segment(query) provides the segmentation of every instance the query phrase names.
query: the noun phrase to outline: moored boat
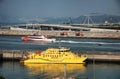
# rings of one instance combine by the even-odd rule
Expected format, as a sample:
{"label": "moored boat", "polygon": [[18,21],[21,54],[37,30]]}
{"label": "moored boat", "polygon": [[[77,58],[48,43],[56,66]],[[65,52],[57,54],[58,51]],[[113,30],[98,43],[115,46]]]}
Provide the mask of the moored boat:
{"label": "moored boat", "polygon": [[76,53],[71,52],[69,48],[61,47],[57,48],[49,48],[44,51],[39,51],[32,53],[31,53],[27,56],[28,58],[24,60],[23,59],[23,63],[31,63],[29,64],[33,63],[31,64],[47,63],[84,63],[84,61],[88,58],[85,56],[81,56],[83,55],[79,56],[75,54]]}

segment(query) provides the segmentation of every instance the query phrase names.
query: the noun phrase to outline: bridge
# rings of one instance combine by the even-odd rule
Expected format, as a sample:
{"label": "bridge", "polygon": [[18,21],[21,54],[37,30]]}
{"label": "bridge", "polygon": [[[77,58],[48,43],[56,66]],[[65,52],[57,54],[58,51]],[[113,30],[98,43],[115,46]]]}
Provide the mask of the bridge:
{"label": "bridge", "polygon": [[115,32],[119,30],[105,29],[95,28],[95,26],[97,27],[97,25],[96,25],[93,26],[94,28],[92,28],[86,25],[87,26],[84,25],[80,25],[78,26],[74,25],[62,24],[18,24],[20,25],[16,25],[10,26],[10,30],[22,30],[33,31],[37,30],[37,31],[41,30],[45,30],[58,31],[62,31],[60,30],[65,31],[88,31],[99,32],[97,31],[101,32],[105,32],[108,31],[106,32],[114,31]]}
{"label": "bridge", "polygon": [[56,31],[61,30],[77,31],[86,31],[84,30],[88,31],[91,29],[84,27],[80,27],[74,26],[63,24],[19,24],[21,25],[16,25],[10,26],[10,29],[13,30],[58,30]]}

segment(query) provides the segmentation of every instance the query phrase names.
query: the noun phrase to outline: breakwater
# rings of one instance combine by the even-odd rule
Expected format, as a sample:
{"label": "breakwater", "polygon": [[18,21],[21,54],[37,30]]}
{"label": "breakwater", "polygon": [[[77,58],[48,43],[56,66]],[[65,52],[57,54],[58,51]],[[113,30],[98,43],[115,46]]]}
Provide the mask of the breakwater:
{"label": "breakwater", "polygon": [[[83,52],[85,53],[79,52],[78,56],[79,55],[81,54],[87,56],[87,62],[90,63],[88,62],[93,62],[93,60],[97,62],[116,62],[114,63],[118,62],[116,63],[120,62],[120,52]],[[0,59],[7,60],[13,60],[11,61],[16,60],[20,60],[24,58],[24,55],[25,57],[28,53],[33,52],[35,52],[35,50],[0,50]]]}
{"label": "breakwater", "polygon": [[38,31],[34,31],[20,30],[15,30],[3,29],[5,30],[1,29],[0,30],[0,35],[23,35],[21,36],[26,35],[32,35],[37,32],[38,32],[43,35],[54,37],[74,37],[89,38],[116,38],[120,39],[120,32],[118,31],[105,31],[107,32],[103,31],[104,32],[98,31],[83,31],[79,32],[71,31],[54,31],[50,30],[52,31],[46,30],[48,31],[42,30]]}

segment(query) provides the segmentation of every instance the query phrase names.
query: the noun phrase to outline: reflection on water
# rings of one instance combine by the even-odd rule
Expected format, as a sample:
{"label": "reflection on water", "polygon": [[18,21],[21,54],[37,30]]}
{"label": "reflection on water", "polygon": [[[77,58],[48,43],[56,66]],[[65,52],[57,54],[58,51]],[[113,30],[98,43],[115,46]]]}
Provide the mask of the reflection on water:
{"label": "reflection on water", "polygon": [[[19,62],[1,62],[0,65],[0,76],[6,77],[4,78],[7,79],[63,79],[63,77],[67,77],[67,79],[72,79],[72,78],[69,77],[73,77],[73,79],[92,79],[96,78],[94,79],[120,79],[120,64],[111,64],[110,62],[108,63],[95,63],[93,67],[93,64],[88,64],[85,66],[82,64],[38,64],[36,65],[32,64],[24,65]],[[95,77],[93,76],[95,75]],[[94,67],[96,68],[93,68]],[[95,71],[95,74],[94,73]]]}
{"label": "reflection on water", "polygon": [[42,76],[46,76],[50,78],[50,79],[54,77],[76,77],[78,75],[82,75],[86,69],[86,67],[82,64],[26,64],[25,66],[28,70],[30,75],[33,76],[34,75],[38,75],[42,74]]}

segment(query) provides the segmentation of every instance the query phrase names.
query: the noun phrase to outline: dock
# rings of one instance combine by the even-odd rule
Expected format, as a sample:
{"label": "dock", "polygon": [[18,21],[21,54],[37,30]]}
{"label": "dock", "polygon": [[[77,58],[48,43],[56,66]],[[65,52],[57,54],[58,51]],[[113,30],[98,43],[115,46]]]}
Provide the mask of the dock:
{"label": "dock", "polygon": [[[15,25],[5,26],[1,26],[0,31],[0,35],[23,35],[21,36],[26,35],[32,35],[37,32],[42,35],[56,37],[74,37],[89,38],[115,38],[120,39],[120,30],[118,29],[105,29],[105,28],[106,27],[112,27],[110,26],[106,26],[101,26],[102,28],[97,28],[99,26],[95,25],[90,27],[90,26],[83,25],[77,26],[68,25],[64,24],[23,24],[19,25]],[[120,25],[115,26],[117,25],[113,26],[119,28],[120,26]],[[103,27],[104,27],[104,30],[103,28]]]}
{"label": "dock", "polygon": [[[93,62],[93,60],[96,62],[107,62],[116,63],[120,63],[120,52],[83,52],[85,53],[79,52],[78,56],[80,54],[81,54],[87,57],[87,58],[86,62],[90,63],[88,62]],[[24,56],[28,54],[28,52],[33,52],[36,50],[0,50],[0,61],[4,60],[3,61],[5,60],[10,61],[18,60],[19,61],[24,58]]]}
{"label": "dock", "polygon": [[87,60],[88,63],[95,62],[101,63],[102,62],[116,63],[120,63],[120,52],[85,52],[87,53],[83,53],[83,55],[87,56],[88,59]]}
{"label": "dock", "polygon": [[[72,31],[42,31],[44,30],[38,32],[41,34],[49,37],[68,37],[83,38],[107,38],[120,39],[120,32],[102,32],[96,31],[98,32],[93,31],[95,32],[91,31],[82,31],[78,32]],[[18,36],[32,35],[37,32],[39,31],[27,31],[21,30],[23,31],[19,30],[1,30],[0,28],[0,35],[2,36],[3,35]]]}

